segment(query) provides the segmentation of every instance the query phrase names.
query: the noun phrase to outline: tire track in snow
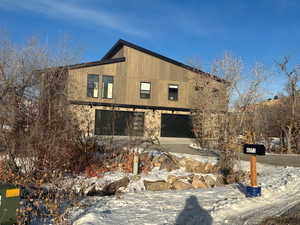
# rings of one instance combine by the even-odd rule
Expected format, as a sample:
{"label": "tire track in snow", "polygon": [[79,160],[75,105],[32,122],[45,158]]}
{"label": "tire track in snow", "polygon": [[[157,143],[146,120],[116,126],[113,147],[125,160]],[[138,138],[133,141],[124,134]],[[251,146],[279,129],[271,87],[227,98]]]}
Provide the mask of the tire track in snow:
{"label": "tire track in snow", "polygon": [[[277,216],[281,215],[299,203],[300,203],[300,191],[299,189],[300,183],[299,181],[291,185],[287,185],[286,190],[283,192],[275,193],[277,192],[268,192],[266,197],[255,198],[246,200],[242,203],[237,204],[230,207],[239,209],[237,208],[243,209],[239,215],[237,216],[232,215],[224,219],[223,222],[218,224],[242,225],[256,225],[260,223],[264,219],[268,217]],[[246,204],[249,203],[249,207],[243,207],[242,205]],[[274,202],[274,198],[276,199]]]}

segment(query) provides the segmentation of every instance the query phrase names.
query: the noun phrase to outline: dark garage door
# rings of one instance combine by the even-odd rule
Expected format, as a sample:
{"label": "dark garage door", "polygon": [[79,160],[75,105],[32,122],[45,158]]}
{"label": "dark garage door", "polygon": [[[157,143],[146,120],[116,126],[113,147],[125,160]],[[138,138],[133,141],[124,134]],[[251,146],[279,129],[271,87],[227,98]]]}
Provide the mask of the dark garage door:
{"label": "dark garage door", "polygon": [[129,136],[143,136],[144,132],[144,112],[136,112],[118,111],[100,110],[96,110],[95,131],[95,135],[106,135]]}
{"label": "dark garage door", "polygon": [[178,137],[193,138],[194,136],[192,132],[192,126],[191,117],[188,115],[184,115],[166,114],[162,114],[161,119],[161,137]]}

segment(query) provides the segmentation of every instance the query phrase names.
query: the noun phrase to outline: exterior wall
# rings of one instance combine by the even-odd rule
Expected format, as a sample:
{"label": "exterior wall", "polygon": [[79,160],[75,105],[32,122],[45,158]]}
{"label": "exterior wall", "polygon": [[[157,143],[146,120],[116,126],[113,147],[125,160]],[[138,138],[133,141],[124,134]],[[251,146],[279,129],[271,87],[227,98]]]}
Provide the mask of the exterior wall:
{"label": "exterior wall", "polygon": [[[156,57],[137,50],[131,47],[123,46],[112,58],[126,57],[125,62],[118,62],[109,64],[71,69],[69,71],[69,84],[68,88],[69,100],[84,102],[105,103],[136,106],[136,108],[123,108],[115,107],[113,110],[145,112],[144,122],[145,130],[145,136],[160,136],[161,117],[161,113],[190,114],[190,112],[178,111],[181,109],[191,109],[197,107],[197,101],[203,101],[195,92],[195,86],[199,84],[205,87],[209,87],[219,90],[219,96],[208,102],[215,111],[227,111],[225,83],[217,81],[212,78],[189,70]],[[99,106],[78,106],[74,105],[74,110],[78,115],[81,121],[81,125],[89,133],[94,134],[95,122],[95,109],[112,110],[111,107]],[[87,97],[87,80],[88,74],[95,74],[99,75],[99,98]],[[102,75],[109,75],[114,77],[113,95],[113,99],[105,99],[101,98],[102,87]],[[150,99],[140,99],[140,82],[151,82],[151,95]],[[205,123],[203,128],[207,130],[207,137],[212,139],[217,135],[213,131],[218,124],[215,119],[208,119],[209,122]],[[178,93],[178,101],[172,101],[168,100],[168,84],[175,84],[179,86]],[[138,106],[161,107],[167,107],[174,108],[174,111],[167,111],[147,109],[138,109]]]}
{"label": "exterior wall", "polygon": [[[224,89],[224,83],[219,82],[200,74],[191,71],[135,49],[125,46],[112,57],[125,57],[127,61],[116,63],[69,70],[70,83],[69,92],[70,100],[93,102],[97,102],[134,105],[151,106],[163,107],[184,108],[188,109],[193,107],[194,103],[193,99],[195,95],[194,89],[195,87],[195,80],[202,80],[205,84],[205,80],[209,79],[211,85],[218,89]],[[100,75],[99,85],[100,87],[99,93],[101,93],[101,75],[109,75],[114,77],[113,99],[107,99],[87,97],[87,74],[96,74]],[[151,95],[150,99],[140,99],[140,82],[151,82]],[[168,84],[175,84],[179,86],[178,93],[178,101],[172,101],[168,100]]]}
{"label": "exterior wall", "polygon": [[[124,52],[127,60],[127,76],[130,81],[131,82],[127,82],[128,96],[131,97],[127,99],[131,104],[140,105],[146,105],[172,107],[185,108],[189,108],[189,98],[188,91],[189,87],[188,78],[188,70],[178,66],[162,60],[158,58],[131,48],[125,46]],[[151,82],[151,99],[140,99],[139,95],[140,87],[140,82]],[[179,85],[178,101],[168,101],[168,84],[174,84]]]}
{"label": "exterior wall", "polygon": [[[69,99],[79,101],[94,102],[117,103],[125,102],[126,90],[123,86],[126,82],[126,65],[124,62],[116,63],[89,67],[85,67],[77,69],[73,69],[69,70],[69,84],[68,91]],[[101,90],[102,92],[101,83],[102,85],[101,75],[99,78],[99,98],[87,97],[87,80],[88,74],[106,75],[113,76],[114,78],[113,99],[105,99],[101,98]]]}
{"label": "exterior wall", "polygon": [[77,117],[80,123],[81,128],[87,133],[85,134],[94,135],[95,131],[95,114],[96,110],[105,110],[128,111],[143,112],[145,113],[144,122],[144,137],[160,137],[161,125],[161,114],[165,113],[183,115],[190,115],[190,112],[175,112],[164,110],[151,110],[127,108],[117,107],[114,108],[105,106],[94,106],[92,107],[84,105],[70,105],[73,111]]}
{"label": "exterior wall", "polygon": [[124,57],[124,47],[122,47],[115,55],[111,57],[112,59]]}

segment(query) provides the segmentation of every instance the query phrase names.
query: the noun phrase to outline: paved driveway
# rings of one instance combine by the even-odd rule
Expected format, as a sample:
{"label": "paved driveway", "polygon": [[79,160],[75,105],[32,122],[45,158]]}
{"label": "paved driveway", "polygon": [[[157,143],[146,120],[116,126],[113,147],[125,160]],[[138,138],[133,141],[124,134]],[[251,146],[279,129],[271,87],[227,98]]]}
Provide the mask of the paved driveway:
{"label": "paved driveway", "polygon": [[[267,154],[269,155],[261,156],[257,156],[257,162],[263,163],[280,166],[287,166],[300,167],[300,155],[281,155]],[[165,144],[163,143],[162,145],[166,151],[171,152],[179,153],[183,153],[195,155],[217,156],[215,154],[203,151],[200,151],[190,148],[188,144]],[[249,156],[244,154],[241,154],[241,159],[244,160],[248,161],[249,160]]]}

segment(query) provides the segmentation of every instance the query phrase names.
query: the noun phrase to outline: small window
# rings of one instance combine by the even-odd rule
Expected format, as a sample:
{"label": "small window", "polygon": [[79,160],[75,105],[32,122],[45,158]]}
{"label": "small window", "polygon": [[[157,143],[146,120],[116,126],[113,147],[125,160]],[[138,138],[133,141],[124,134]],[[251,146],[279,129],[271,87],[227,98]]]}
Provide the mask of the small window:
{"label": "small window", "polygon": [[151,95],[151,83],[149,82],[141,82],[140,85],[140,98],[145,99],[149,99]]}
{"label": "small window", "polygon": [[89,74],[87,80],[87,95],[88,97],[92,97],[97,98],[99,95],[99,75]]}
{"label": "small window", "polygon": [[178,99],[178,85],[169,85],[168,88],[168,99],[172,101],[177,101]]}
{"label": "small window", "polygon": [[109,99],[113,98],[113,77],[111,76],[103,76],[102,79],[102,97],[105,98]]}

